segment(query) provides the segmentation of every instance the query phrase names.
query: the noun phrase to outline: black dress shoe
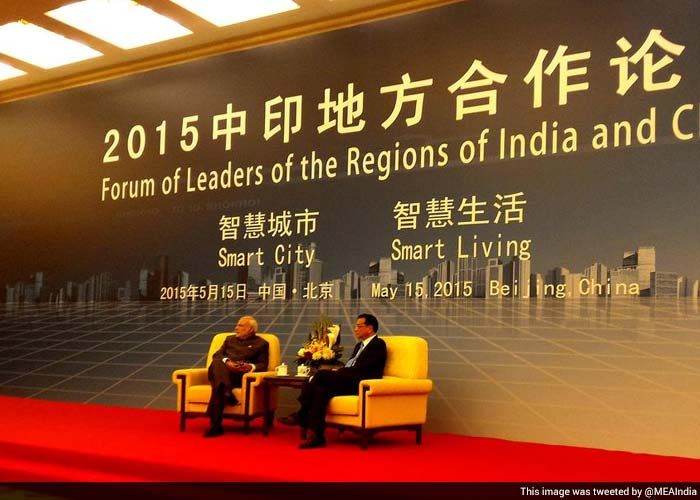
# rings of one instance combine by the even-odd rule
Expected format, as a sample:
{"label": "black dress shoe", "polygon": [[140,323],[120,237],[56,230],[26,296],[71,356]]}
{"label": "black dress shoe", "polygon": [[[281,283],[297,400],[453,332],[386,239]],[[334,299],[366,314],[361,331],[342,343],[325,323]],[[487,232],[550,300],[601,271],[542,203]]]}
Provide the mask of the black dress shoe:
{"label": "black dress shoe", "polygon": [[300,449],[306,449],[321,448],[326,446],[326,442],[324,437],[320,437],[313,435],[312,437],[303,443],[302,442],[299,446]]}
{"label": "black dress shoe", "polygon": [[233,406],[236,406],[240,404],[236,397],[232,395],[227,395],[226,398],[226,404]]}
{"label": "black dress shoe", "polygon": [[222,435],[224,432],[223,427],[219,426],[215,426],[217,427],[210,427],[208,430],[204,432],[203,437],[207,438],[216,437]]}

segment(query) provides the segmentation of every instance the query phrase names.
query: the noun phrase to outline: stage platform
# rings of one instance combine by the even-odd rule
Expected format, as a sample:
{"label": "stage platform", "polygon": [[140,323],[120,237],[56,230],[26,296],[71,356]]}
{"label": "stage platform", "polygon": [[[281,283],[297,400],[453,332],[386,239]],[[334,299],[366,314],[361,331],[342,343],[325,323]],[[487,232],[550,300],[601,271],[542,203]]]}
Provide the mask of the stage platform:
{"label": "stage platform", "polygon": [[298,430],[277,425],[267,437],[262,436],[259,422],[245,435],[239,423],[229,422],[223,436],[211,440],[201,437],[207,425],[206,419],[190,420],[186,433],[179,432],[176,411],[140,409],[6,397],[0,397],[0,481],[115,481],[354,482],[358,481],[358,465],[362,464],[361,481],[396,482],[432,481],[449,482],[476,481],[692,481],[700,477],[700,460],[561,446],[554,446],[426,432],[422,446],[415,445],[413,433],[389,432],[377,435],[368,450],[361,450],[356,435],[329,430],[326,449],[298,450],[299,435]]}

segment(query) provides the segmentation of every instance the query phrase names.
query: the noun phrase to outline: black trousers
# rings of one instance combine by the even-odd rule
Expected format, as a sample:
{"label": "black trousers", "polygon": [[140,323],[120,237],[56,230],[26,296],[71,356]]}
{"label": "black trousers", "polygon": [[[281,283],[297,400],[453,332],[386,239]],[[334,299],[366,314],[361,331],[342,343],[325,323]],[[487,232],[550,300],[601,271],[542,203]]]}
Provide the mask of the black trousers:
{"label": "black trousers", "polygon": [[303,389],[299,399],[301,406],[299,414],[300,424],[305,427],[310,429],[319,437],[323,436],[325,431],[325,416],[328,404],[333,396],[357,394],[360,380],[343,371],[319,370],[313,377],[308,385]]}
{"label": "black trousers", "polygon": [[211,395],[207,409],[207,415],[209,416],[212,426],[220,426],[223,418],[224,407],[228,400],[234,397],[230,394],[233,388],[241,387],[243,375],[243,373],[230,372],[222,361],[213,360],[209,367],[208,374],[209,381],[211,385]]}

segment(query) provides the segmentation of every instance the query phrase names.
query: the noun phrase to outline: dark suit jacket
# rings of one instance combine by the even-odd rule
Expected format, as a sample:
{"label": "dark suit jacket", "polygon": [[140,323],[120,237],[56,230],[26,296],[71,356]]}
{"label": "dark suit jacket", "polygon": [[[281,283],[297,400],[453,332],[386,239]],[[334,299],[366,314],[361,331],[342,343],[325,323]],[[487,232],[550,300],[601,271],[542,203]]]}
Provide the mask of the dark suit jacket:
{"label": "dark suit jacket", "polygon": [[[358,382],[365,379],[378,379],[382,378],[387,356],[386,344],[379,336],[375,336],[367,345],[363,350],[353,366],[351,367],[341,367],[338,371],[350,376]],[[359,342],[355,349],[359,349]]]}
{"label": "dark suit jacket", "polygon": [[269,344],[262,338],[256,335],[244,340],[240,339],[234,335],[230,335],[225,340],[221,347],[213,356],[213,363],[216,362],[222,363],[223,358],[228,358],[233,361],[237,361],[254,364],[256,372],[266,371],[268,367],[269,355]]}

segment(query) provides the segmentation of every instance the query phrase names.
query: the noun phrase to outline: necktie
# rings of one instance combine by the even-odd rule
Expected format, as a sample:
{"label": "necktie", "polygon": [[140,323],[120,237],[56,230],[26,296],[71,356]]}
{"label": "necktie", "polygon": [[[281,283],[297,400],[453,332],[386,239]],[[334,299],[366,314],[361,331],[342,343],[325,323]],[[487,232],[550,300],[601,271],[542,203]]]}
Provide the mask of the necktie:
{"label": "necktie", "polygon": [[350,359],[348,361],[345,366],[350,367],[354,366],[365,345],[364,343],[359,343],[359,348],[354,356]]}

